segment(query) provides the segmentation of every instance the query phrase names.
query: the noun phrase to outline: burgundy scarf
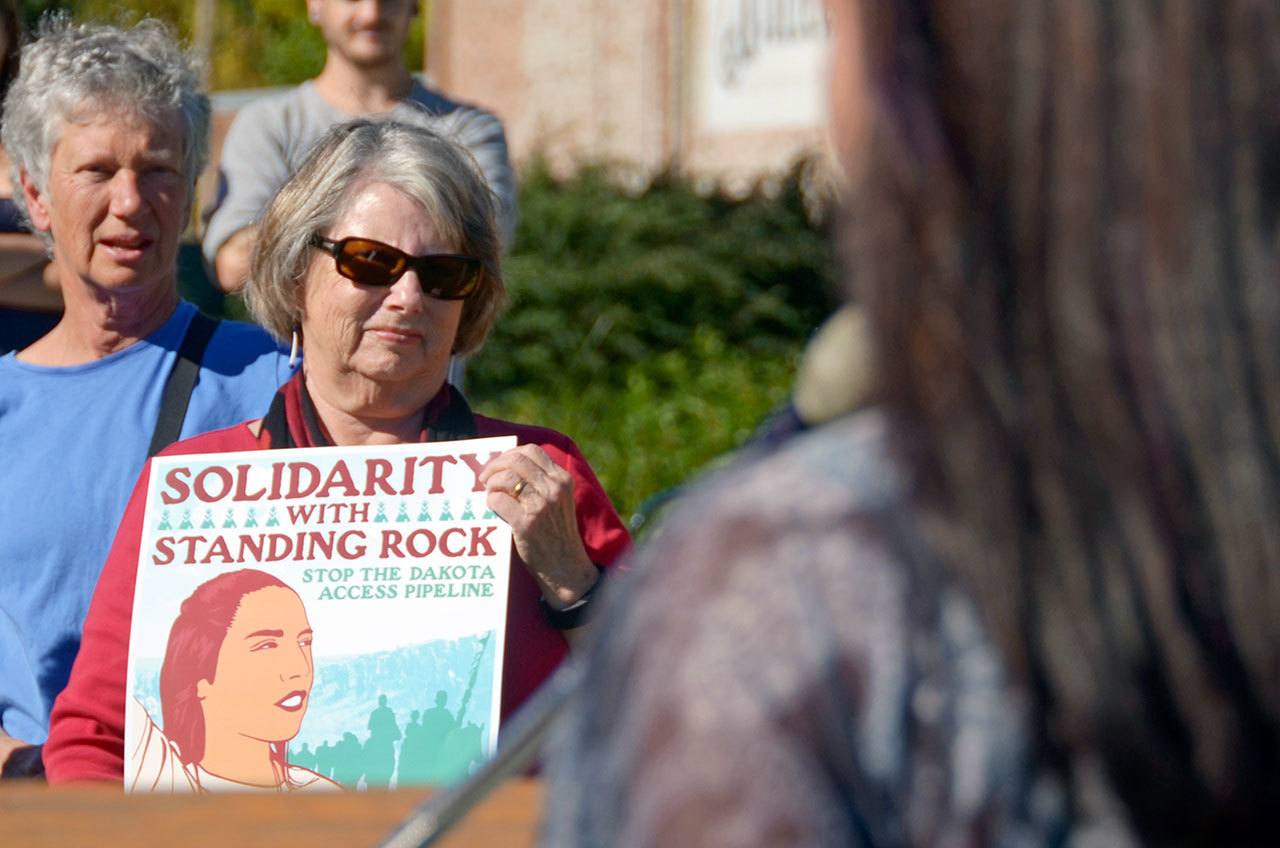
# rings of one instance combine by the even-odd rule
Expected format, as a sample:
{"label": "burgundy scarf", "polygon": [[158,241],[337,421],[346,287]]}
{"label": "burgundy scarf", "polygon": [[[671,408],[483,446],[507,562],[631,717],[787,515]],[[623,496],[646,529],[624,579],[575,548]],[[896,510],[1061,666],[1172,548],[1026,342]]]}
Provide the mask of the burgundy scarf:
{"label": "burgundy scarf", "polygon": [[[263,449],[332,446],[333,442],[327,434],[306,388],[301,369],[278,390],[265,417],[259,441]],[[473,438],[477,435],[474,418],[467,402],[460,392],[447,382],[425,406],[419,442],[433,442]]]}

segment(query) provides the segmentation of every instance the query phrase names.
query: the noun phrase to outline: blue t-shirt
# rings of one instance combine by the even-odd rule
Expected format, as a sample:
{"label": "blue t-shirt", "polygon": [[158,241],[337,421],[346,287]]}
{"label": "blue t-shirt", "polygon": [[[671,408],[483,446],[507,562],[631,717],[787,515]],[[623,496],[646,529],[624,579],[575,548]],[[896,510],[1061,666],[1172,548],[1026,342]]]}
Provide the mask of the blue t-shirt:
{"label": "blue t-shirt", "polygon": [[[169,320],[144,340],[97,361],[70,367],[37,366],[19,361],[13,352],[0,358],[0,570],[0,726],[8,734],[33,744],[45,741],[52,701],[65,685],[81,639],[82,626],[95,585],[130,494],[143,465],[159,411],[162,391],[196,307],[183,301]],[[264,415],[276,390],[290,375],[287,352],[257,326],[224,320],[209,341],[181,434],[182,439]]]}

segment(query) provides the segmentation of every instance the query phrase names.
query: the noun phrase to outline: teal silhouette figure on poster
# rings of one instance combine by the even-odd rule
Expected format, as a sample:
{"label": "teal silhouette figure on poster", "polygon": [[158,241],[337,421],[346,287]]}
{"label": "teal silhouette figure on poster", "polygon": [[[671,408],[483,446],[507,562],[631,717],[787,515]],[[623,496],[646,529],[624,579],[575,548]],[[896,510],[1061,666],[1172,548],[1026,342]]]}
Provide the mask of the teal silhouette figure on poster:
{"label": "teal silhouette figure on poster", "polygon": [[436,692],[434,706],[424,711],[422,715],[420,747],[416,755],[419,759],[411,761],[411,771],[426,783],[440,783],[446,781],[451,776],[452,770],[443,758],[446,743],[450,735],[458,729],[458,721],[447,707],[448,693],[443,689]]}
{"label": "teal silhouette figure on poster", "polygon": [[400,523],[407,522],[411,520],[408,512],[407,503],[401,500],[396,518],[396,522]]}
{"label": "teal silhouette figure on poster", "polygon": [[363,749],[355,735],[347,730],[339,742],[332,748],[331,759],[333,772],[332,777],[335,781],[350,789],[355,789],[364,775],[363,760]]}
{"label": "teal silhouette figure on poster", "polygon": [[315,771],[323,776],[332,778],[333,766],[333,759],[332,755],[333,749],[326,739],[322,744],[317,747],[315,751]]}
{"label": "teal silhouette figure on poster", "polygon": [[472,770],[483,762],[483,725],[467,722],[464,726],[449,735],[445,743],[442,759],[453,771],[452,780],[460,779],[470,774]]}
{"label": "teal silhouette figure on poster", "polygon": [[161,516],[161,520],[156,530],[162,531],[171,530],[172,526],[170,522],[168,510],[163,510]]}
{"label": "teal silhouette figure on poster", "polygon": [[372,711],[368,723],[369,737],[364,746],[366,787],[388,787],[395,772],[396,758],[395,743],[401,739],[401,732],[392,709],[387,704],[387,695],[380,694],[377,708]]}
{"label": "teal silhouette figure on poster", "polygon": [[400,749],[397,766],[396,783],[397,787],[413,785],[426,782],[422,773],[424,758],[423,746],[425,741],[420,720],[421,712],[413,709],[410,716],[410,720],[404,729],[404,736]]}
{"label": "teal silhouette figure on poster", "polygon": [[483,760],[484,725],[464,721],[474,691],[482,661],[493,635],[492,630],[480,639],[470,672],[469,680],[456,714],[448,708],[448,692],[442,688],[435,693],[434,706],[421,712],[420,731],[415,730],[411,743],[402,746],[400,773],[403,779],[396,785],[408,785],[412,783],[441,784],[453,782],[466,775],[475,764]]}
{"label": "teal silhouette figure on poster", "polygon": [[234,509],[228,507],[226,517],[222,526],[225,529],[234,529],[236,526],[234,515]]}
{"label": "teal silhouette figure on poster", "polygon": [[304,742],[299,750],[290,752],[290,762],[314,771],[316,764],[316,757],[315,752],[310,751],[308,743]]}

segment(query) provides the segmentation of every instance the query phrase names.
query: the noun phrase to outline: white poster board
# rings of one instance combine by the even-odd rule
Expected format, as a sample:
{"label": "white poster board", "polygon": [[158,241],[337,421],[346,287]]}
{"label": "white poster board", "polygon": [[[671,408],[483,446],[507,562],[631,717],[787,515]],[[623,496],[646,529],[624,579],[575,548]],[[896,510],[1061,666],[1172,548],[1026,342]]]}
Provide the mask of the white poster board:
{"label": "white poster board", "polygon": [[496,748],[511,547],[511,528],[488,509],[478,472],[490,458],[516,445],[510,437],[378,447],[339,447],[160,457],[153,460],[139,555],[127,677],[125,785],[128,791],[204,791],[242,788],[327,789],[445,783],[465,776]]}

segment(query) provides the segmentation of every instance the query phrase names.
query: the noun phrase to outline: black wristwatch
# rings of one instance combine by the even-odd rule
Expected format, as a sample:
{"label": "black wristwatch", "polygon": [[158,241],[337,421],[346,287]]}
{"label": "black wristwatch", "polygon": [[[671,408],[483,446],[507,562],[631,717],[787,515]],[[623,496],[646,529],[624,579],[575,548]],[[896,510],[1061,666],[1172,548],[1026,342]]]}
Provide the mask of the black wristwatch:
{"label": "black wristwatch", "polygon": [[539,601],[544,617],[551,626],[559,630],[571,630],[585,625],[588,621],[591,614],[589,610],[592,597],[598,590],[604,582],[605,570],[595,563],[597,571],[597,580],[573,604],[562,609],[556,609],[546,602],[545,597],[539,596]]}
{"label": "black wristwatch", "polygon": [[45,772],[42,756],[42,745],[27,745],[16,748],[12,751],[0,772],[0,779],[23,778],[44,778]]}

